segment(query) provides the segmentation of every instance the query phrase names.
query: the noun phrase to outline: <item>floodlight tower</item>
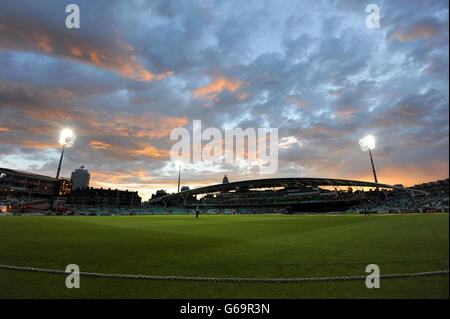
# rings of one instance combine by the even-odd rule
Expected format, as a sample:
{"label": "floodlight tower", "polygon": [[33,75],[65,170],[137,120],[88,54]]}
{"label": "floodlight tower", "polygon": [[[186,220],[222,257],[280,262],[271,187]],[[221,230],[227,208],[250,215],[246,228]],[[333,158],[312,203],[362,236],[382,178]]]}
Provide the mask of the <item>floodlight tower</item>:
{"label": "floodlight tower", "polygon": [[177,161],[176,164],[176,166],[178,166],[179,173],[178,176],[178,194],[180,191],[180,187],[181,171],[181,162]]}
{"label": "floodlight tower", "polygon": [[372,135],[368,135],[365,137],[360,139],[359,142],[361,149],[364,152],[368,151],[370,156],[371,163],[374,177],[375,183],[379,184],[378,183],[377,177],[374,164],[372,155],[371,150],[375,149],[375,140],[373,136]]}
{"label": "floodlight tower", "polygon": [[73,146],[74,142],[75,142],[76,136],[72,130],[70,129],[63,129],[60,135],[59,144],[62,145],[62,150],[57,172],[56,179],[59,179],[60,171],[65,149],[67,147],[69,148]]}

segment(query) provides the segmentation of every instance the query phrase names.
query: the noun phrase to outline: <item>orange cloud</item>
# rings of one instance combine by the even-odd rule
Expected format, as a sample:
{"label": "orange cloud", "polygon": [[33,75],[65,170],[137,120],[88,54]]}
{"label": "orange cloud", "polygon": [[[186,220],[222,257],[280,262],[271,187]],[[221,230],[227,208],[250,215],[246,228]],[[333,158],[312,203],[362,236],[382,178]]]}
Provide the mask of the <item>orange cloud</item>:
{"label": "orange cloud", "polygon": [[[8,120],[0,118],[0,131],[4,136],[6,132],[15,131],[30,135],[36,139],[32,142],[25,141],[22,134],[13,137],[9,136],[7,141],[3,135],[3,144],[37,148],[59,147],[56,142],[56,137],[63,124],[75,127],[79,136],[90,137],[89,145],[90,149],[107,151],[107,157],[117,159],[123,159],[133,157],[146,156],[151,158],[168,156],[170,151],[160,149],[148,145],[148,139],[158,139],[168,137],[174,128],[183,127],[188,123],[188,117],[174,118],[149,112],[135,113],[123,112],[115,114],[99,110],[83,108],[72,104],[71,97],[75,94],[70,91],[55,89],[47,89],[21,83],[0,82],[0,93],[3,98],[3,106],[14,114],[13,118]],[[54,139],[55,143],[47,143]],[[108,137],[107,143],[103,138]],[[70,103],[66,104],[67,97]]]}
{"label": "orange cloud", "polygon": [[27,19],[10,18],[6,24],[2,24],[0,30],[0,49],[15,50],[29,52],[35,52],[42,53],[63,59],[73,60],[82,63],[88,64],[103,69],[118,73],[124,77],[139,81],[143,81],[148,82],[154,80],[162,80],[175,73],[173,71],[169,71],[158,74],[154,74],[146,69],[146,66],[133,54],[134,50],[133,46],[116,38],[114,40],[82,38],[78,33],[69,33],[41,22]]}
{"label": "orange cloud", "polygon": [[170,135],[171,130],[177,127],[183,127],[188,123],[188,119],[186,117],[178,118],[173,118],[165,116],[159,116],[149,112],[145,112],[138,114],[120,113],[115,115],[103,114],[104,113],[91,112],[90,121],[89,123],[95,134],[106,134],[123,136],[128,137],[135,137],[142,138],[146,137],[151,138],[160,138]]}
{"label": "orange cloud", "polygon": [[18,137],[16,138],[12,138],[8,137],[10,138],[0,138],[0,144],[18,146],[26,148],[39,149],[54,148],[58,148],[61,146],[57,143],[46,143],[42,141],[43,140],[37,138],[33,138],[23,139]]}
{"label": "orange cloud", "polygon": [[[197,98],[206,97],[211,99],[218,100],[218,96],[222,91],[227,90],[231,92],[235,92],[241,88],[246,86],[250,83],[226,77],[225,76],[221,76],[216,78],[209,84],[203,87],[199,88],[194,91],[194,97]],[[238,99],[245,99],[248,95],[238,95]]]}
{"label": "orange cloud", "polygon": [[112,148],[111,144],[105,143],[98,141],[92,141],[88,144],[93,148],[99,150],[108,150],[112,149]]}
{"label": "orange cloud", "polygon": [[174,74],[174,71],[166,71],[168,72],[158,74],[156,77],[157,80],[162,80],[169,76]]}
{"label": "orange cloud", "polygon": [[81,57],[83,55],[80,49],[76,47],[72,46],[69,46],[68,49],[71,54],[75,56]]}
{"label": "orange cloud", "polygon": [[146,171],[139,170],[136,170],[132,171],[132,174],[136,176],[141,179],[147,180],[152,178],[152,176],[150,175],[148,175]]}
{"label": "orange cloud", "polygon": [[[133,46],[120,40],[121,39],[116,39],[115,44],[116,42],[116,45],[126,50],[130,51],[130,52],[135,50]],[[117,33],[120,35],[121,35],[121,33]]]}
{"label": "orange cloud", "polygon": [[136,62],[137,59],[135,55],[121,54],[119,52],[102,50],[100,48],[78,47],[71,46],[66,49],[70,54],[68,58],[93,65],[99,68],[118,72],[123,76],[138,81],[149,82],[153,80],[162,80],[175,73],[173,71],[169,71],[156,75],[146,70],[145,65]]}
{"label": "orange cloud", "polygon": [[91,174],[91,178],[95,183],[99,184],[107,183],[113,185],[124,184],[132,176],[129,174],[124,173],[115,171],[91,171],[90,174]]}
{"label": "orange cloud", "polygon": [[432,21],[424,21],[408,30],[399,30],[395,31],[392,35],[388,37],[388,42],[395,38],[400,42],[411,42],[416,40],[420,38],[427,39],[431,37],[440,31],[441,26],[437,24]]}
{"label": "orange cloud", "polygon": [[243,93],[238,93],[237,96],[239,100],[239,101],[243,101],[244,100],[249,96],[249,92],[241,92]]}
{"label": "orange cloud", "polygon": [[141,149],[130,151],[129,150],[129,154],[136,156],[144,156],[152,158],[169,156],[170,152],[169,150],[160,150],[155,147],[151,145],[146,145],[148,146],[145,146]]}
{"label": "orange cloud", "polygon": [[44,50],[44,52],[48,53],[52,51],[53,51],[53,45],[50,43],[52,42],[50,38],[47,36],[43,34],[36,34],[35,37],[35,41],[36,45]]}

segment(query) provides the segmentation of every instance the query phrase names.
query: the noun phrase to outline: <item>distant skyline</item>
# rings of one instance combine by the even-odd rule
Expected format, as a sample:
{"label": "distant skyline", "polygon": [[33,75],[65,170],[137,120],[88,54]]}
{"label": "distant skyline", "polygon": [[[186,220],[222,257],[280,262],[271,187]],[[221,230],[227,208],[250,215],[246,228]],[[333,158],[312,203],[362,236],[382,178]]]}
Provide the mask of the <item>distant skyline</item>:
{"label": "distant skyline", "polygon": [[[148,1],[36,1],[0,1],[0,166],[55,176],[60,153],[58,139],[61,129],[69,127],[77,134],[76,144],[66,151],[60,176],[70,177],[70,173],[84,164],[91,174],[91,186],[135,190],[146,200],[158,189],[177,191],[178,170],[168,156],[173,142],[168,139],[173,128],[184,127],[191,131],[193,120],[201,120],[204,127],[229,128],[277,127],[280,141],[278,171],[271,176],[258,174],[258,168],[232,164],[183,164],[180,185],[193,188],[221,182],[225,173],[231,181],[275,177],[325,177],[374,181],[368,155],[360,150],[358,140],[369,134],[376,137],[376,148],[373,152],[379,183],[412,185],[449,177],[449,42],[448,1],[405,0],[401,1],[314,0],[308,1],[174,1],[170,0]],[[380,28],[368,29],[365,24],[367,5],[372,3],[381,7]],[[67,29],[65,8],[72,2],[80,7],[80,29]]]}

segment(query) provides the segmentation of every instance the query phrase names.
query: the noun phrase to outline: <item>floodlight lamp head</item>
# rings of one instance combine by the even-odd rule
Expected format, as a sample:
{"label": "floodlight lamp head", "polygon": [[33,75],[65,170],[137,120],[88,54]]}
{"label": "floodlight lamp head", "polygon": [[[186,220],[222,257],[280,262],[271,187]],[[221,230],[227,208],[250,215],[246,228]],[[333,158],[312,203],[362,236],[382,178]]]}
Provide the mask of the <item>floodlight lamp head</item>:
{"label": "floodlight lamp head", "polygon": [[375,138],[371,135],[367,135],[359,140],[359,142],[361,150],[365,152],[375,149]]}
{"label": "floodlight lamp head", "polygon": [[62,130],[60,136],[59,140],[59,144],[65,147],[72,147],[75,141],[76,137],[76,136],[72,130],[67,128]]}

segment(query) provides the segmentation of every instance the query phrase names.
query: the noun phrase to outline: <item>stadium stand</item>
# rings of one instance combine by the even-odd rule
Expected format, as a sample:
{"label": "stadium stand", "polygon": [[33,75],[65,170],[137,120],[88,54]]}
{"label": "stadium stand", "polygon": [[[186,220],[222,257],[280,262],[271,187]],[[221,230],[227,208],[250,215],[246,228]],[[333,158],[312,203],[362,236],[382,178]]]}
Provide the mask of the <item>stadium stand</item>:
{"label": "stadium stand", "polygon": [[350,210],[355,210],[361,213],[365,210],[367,210],[373,213],[403,213],[436,212],[449,212],[449,206],[448,179],[435,182],[417,185],[411,188],[412,189],[420,190],[426,192],[425,194],[416,195],[409,193],[389,192],[386,197],[386,201],[370,201],[355,206]]}

